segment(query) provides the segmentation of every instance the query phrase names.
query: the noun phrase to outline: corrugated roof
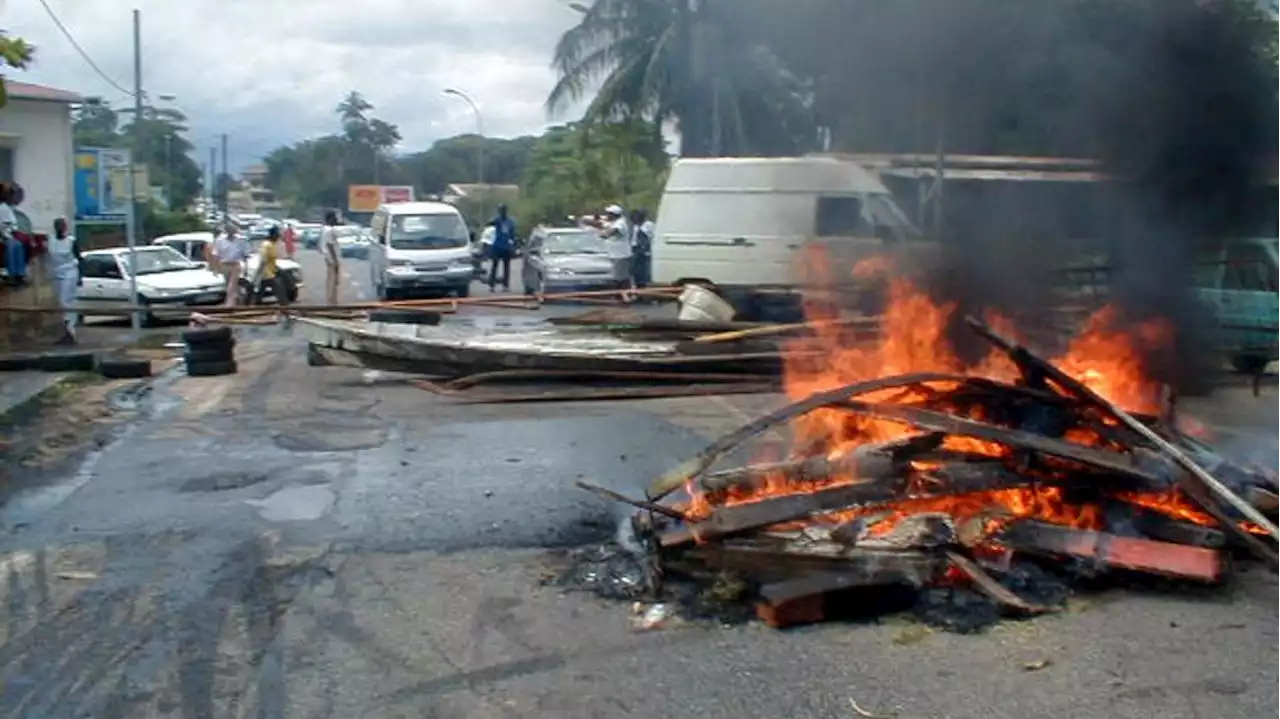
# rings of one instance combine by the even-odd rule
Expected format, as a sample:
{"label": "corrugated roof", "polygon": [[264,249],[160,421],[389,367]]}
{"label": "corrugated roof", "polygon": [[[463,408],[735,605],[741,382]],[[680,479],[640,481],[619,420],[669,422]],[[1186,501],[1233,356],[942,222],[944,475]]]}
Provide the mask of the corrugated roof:
{"label": "corrugated roof", "polygon": [[5,78],[4,84],[8,97],[14,99],[66,103],[76,103],[83,102],[85,98],[77,93],[46,86],[12,80]]}

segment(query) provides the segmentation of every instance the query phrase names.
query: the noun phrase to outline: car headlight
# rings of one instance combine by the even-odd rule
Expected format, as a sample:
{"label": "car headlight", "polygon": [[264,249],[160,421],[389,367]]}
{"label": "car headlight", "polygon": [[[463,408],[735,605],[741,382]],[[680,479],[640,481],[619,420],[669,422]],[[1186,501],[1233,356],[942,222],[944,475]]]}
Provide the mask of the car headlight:
{"label": "car headlight", "polygon": [[395,259],[389,261],[389,265],[395,267],[407,267],[412,265],[412,261],[401,259]]}
{"label": "car headlight", "polygon": [[559,276],[568,276],[574,274],[572,271],[565,268],[555,267],[549,267],[547,271],[548,275]]}
{"label": "car headlight", "polygon": [[468,258],[459,258],[453,260],[450,265],[450,270],[465,270],[470,271],[473,266],[471,260]]}

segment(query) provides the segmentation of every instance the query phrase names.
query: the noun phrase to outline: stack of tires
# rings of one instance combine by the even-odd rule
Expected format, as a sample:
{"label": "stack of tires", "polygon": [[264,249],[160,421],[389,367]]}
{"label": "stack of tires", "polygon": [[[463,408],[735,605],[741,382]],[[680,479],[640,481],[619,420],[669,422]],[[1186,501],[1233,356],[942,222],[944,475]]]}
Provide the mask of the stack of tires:
{"label": "stack of tires", "polygon": [[238,372],[234,354],[235,340],[230,327],[218,327],[186,330],[183,334],[183,341],[185,345],[184,359],[188,376],[197,377],[207,377],[228,375]]}

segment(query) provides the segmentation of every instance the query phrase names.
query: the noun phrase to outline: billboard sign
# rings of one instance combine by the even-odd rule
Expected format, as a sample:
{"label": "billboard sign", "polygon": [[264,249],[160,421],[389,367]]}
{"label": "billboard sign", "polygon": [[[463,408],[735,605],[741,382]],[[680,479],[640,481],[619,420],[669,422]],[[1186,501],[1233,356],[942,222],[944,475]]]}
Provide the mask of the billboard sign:
{"label": "billboard sign", "polygon": [[349,185],[347,211],[355,213],[373,213],[380,204],[387,203],[410,202],[414,200],[413,186]]}
{"label": "billboard sign", "polygon": [[[129,213],[129,183],[130,151],[126,149],[106,148],[78,148],[74,154],[74,182],[76,218],[78,222],[124,223]],[[136,185],[135,196],[139,199],[148,199],[150,195],[150,185],[145,166],[133,168]]]}

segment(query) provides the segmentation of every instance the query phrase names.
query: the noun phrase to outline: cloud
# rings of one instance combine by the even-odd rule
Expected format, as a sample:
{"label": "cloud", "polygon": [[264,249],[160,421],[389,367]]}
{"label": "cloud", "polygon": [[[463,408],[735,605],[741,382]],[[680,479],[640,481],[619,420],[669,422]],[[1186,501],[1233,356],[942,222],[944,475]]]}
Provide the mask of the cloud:
{"label": "cloud", "polygon": [[[577,16],[562,0],[134,0],[142,18],[144,86],[152,99],[163,93],[177,96],[173,104],[189,116],[190,137],[202,161],[221,133],[228,133],[230,162],[234,169],[249,164],[276,146],[336,131],[334,108],[347,92],[358,89],[376,108],[373,114],[399,126],[404,137],[402,153],[424,149],[437,139],[475,130],[475,120],[464,102],[441,94],[446,87],[462,88],[480,105],[486,135],[510,136],[540,132],[546,125],[574,117],[576,110],[550,120],[542,104],[556,77],[549,60],[556,40]],[[76,52],[35,0],[0,0],[0,27],[37,45],[36,63],[26,72],[11,72],[11,77],[100,97],[118,107],[130,104],[132,98],[99,76]],[[129,91],[132,87],[131,9],[112,0],[46,0],[77,42],[112,81]]]}

